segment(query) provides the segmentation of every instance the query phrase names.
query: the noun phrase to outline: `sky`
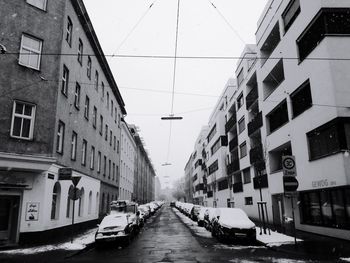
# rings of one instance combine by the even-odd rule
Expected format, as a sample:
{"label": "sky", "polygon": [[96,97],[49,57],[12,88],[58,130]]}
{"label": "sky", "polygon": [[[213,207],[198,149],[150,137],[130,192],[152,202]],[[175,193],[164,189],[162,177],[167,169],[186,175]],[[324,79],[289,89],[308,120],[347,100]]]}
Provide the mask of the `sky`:
{"label": "sky", "polygon": [[[137,125],[162,186],[162,188],[171,187],[175,181],[184,176],[184,168],[194,148],[194,144],[202,126],[207,124],[211,113],[228,79],[234,76],[237,60],[231,59],[191,59],[177,58],[175,74],[174,73],[175,50],[178,0],[83,0],[105,55],[172,56],[170,58],[108,57],[108,61],[126,106],[127,115],[125,119],[128,123]],[[229,57],[240,56],[245,44],[254,44],[258,20],[268,0],[180,0],[178,34],[177,56],[198,57],[218,56]],[[175,75],[173,114],[184,118],[180,121],[165,121],[160,118],[171,114],[173,81]],[[163,166],[164,162],[172,165]]]}

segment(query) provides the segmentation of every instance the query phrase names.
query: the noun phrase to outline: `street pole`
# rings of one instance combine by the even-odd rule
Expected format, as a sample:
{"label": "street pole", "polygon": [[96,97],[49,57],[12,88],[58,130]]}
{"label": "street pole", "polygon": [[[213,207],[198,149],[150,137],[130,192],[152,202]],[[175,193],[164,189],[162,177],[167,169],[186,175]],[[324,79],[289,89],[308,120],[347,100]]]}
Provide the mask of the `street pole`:
{"label": "street pole", "polygon": [[293,220],[294,234],[294,239],[295,247],[297,247],[296,231],[295,220],[294,208],[293,193],[291,196],[292,215]]}
{"label": "street pole", "polygon": [[76,190],[76,186],[74,186],[74,196],[73,201],[72,216],[72,225],[71,230],[72,228],[71,233],[71,243],[73,243],[74,231],[74,220],[75,208],[75,204]]}
{"label": "street pole", "polygon": [[[260,201],[261,210],[263,225],[263,229],[265,235],[266,233],[266,227],[265,216],[264,211],[263,200],[261,186],[261,178],[259,178],[259,185],[260,199],[261,203]],[[260,174],[259,176],[261,176]]]}

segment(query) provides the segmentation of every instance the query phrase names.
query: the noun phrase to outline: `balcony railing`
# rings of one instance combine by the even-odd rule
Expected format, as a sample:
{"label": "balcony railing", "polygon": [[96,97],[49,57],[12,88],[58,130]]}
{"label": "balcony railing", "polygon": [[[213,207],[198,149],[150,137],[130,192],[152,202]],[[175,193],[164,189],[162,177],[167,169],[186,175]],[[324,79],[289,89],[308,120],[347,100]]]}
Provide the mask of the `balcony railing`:
{"label": "balcony railing", "polygon": [[267,174],[263,174],[265,175],[258,176],[253,178],[253,181],[254,189],[268,188],[268,179]]}
{"label": "balcony railing", "polygon": [[207,191],[207,197],[209,198],[213,197],[213,191]]}
{"label": "balcony railing", "polygon": [[248,124],[248,136],[252,135],[253,133],[263,126],[262,112],[259,112],[257,116],[249,123]]}
{"label": "balcony railing", "polygon": [[246,97],[246,109],[249,110],[249,109],[254,103],[258,98],[258,90],[257,88],[253,88]]}
{"label": "balcony railing", "polygon": [[241,182],[237,183],[234,183],[233,186],[233,192],[236,193],[243,192],[243,183]]}
{"label": "balcony railing", "polygon": [[250,153],[250,163],[253,164],[263,161],[264,161],[263,148],[262,144],[258,144],[257,146],[251,149],[249,155]]}
{"label": "balcony railing", "polygon": [[225,130],[226,134],[233,128],[237,121],[236,116],[236,114],[233,114],[230,118],[225,125]]}
{"label": "balcony railing", "polygon": [[235,136],[229,143],[229,151],[232,152],[238,145],[238,136]]}
{"label": "balcony railing", "polygon": [[240,164],[238,159],[236,160],[235,160],[231,163],[228,165],[227,166],[227,175],[230,175],[239,170],[240,170]]}

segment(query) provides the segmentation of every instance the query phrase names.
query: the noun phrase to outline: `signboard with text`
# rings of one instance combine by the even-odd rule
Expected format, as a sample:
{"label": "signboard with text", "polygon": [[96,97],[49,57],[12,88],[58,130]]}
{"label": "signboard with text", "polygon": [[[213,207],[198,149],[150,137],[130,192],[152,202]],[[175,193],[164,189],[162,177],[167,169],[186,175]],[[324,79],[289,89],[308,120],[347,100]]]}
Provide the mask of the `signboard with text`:
{"label": "signboard with text", "polygon": [[26,203],[26,207],[25,220],[28,221],[38,221],[39,213],[39,202],[28,202]]}
{"label": "signboard with text", "polygon": [[58,176],[59,180],[71,180],[72,176],[72,168],[59,168],[58,171]]}
{"label": "signboard with text", "polygon": [[283,175],[286,176],[296,176],[296,166],[295,157],[293,156],[282,156],[282,161]]}

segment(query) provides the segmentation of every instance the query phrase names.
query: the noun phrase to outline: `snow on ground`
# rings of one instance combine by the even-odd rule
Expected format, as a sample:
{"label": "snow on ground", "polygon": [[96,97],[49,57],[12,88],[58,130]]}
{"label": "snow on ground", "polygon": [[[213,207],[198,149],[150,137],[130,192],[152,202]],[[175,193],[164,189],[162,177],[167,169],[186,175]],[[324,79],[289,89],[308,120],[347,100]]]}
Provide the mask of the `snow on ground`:
{"label": "snow on ground", "polygon": [[80,250],[84,249],[87,245],[93,243],[94,241],[94,237],[97,229],[96,228],[85,231],[84,233],[83,233],[77,236],[73,239],[73,243],[69,242],[61,243],[54,245],[44,245],[28,248],[23,248],[1,251],[0,252],[0,253],[7,254],[34,254],[46,252],[56,250]]}
{"label": "snow on ground", "polygon": [[233,259],[228,262],[237,263],[250,263],[263,262],[280,263],[299,263],[312,262],[310,261],[297,260],[289,259],[285,259],[266,257],[260,257],[262,258],[257,258],[253,260],[249,260],[243,259],[244,260],[238,259]]}
{"label": "snow on ground", "polygon": [[[257,226],[256,231],[257,240],[258,240],[263,243],[267,246],[278,246],[288,244],[293,244],[294,242],[294,237],[288,236],[277,232],[271,231],[270,230],[271,235],[268,234],[268,232],[267,230],[267,234],[264,234],[260,235],[260,230]],[[304,240],[298,239],[297,238],[297,242],[300,242]]]}
{"label": "snow on ground", "polygon": [[199,227],[197,223],[193,221],[185,215],[181,213],[181,212],[176,209],[173,208],[173,211],[180,217],[183,222],[184,223],[193,230],[195,234],[202,237],[211,238],[211,233],[208,231],[203,227]]}
{"label": "snow on ground", "polygon": [[339,259],[346,262],[350,262],[350,258],[341,258]]}

